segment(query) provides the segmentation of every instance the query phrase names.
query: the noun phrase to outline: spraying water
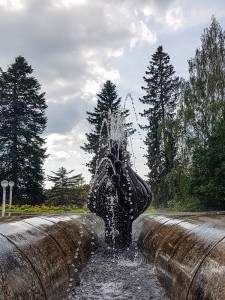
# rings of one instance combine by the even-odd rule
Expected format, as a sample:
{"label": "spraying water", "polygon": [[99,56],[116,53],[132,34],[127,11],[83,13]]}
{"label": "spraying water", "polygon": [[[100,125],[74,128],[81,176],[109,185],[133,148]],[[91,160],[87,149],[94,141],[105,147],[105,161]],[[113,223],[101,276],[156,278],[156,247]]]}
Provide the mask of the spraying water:
{"label": "spraying water", "polygon": [[142,180],[130,166],[130,155],[127,150],[128,140],[128,131],[127,133],[124,114],[122,110],[113,113],[110,111],[107,118],[103,121],[100,133],[98,157],[96,171],[92,181],[88,199],[88,206],[91,211],[102,217],[105,222],[105,241],[114,248],[124,247],[129,246],[132,241],[132,223],[150,204],[150,189],[143,179]]}

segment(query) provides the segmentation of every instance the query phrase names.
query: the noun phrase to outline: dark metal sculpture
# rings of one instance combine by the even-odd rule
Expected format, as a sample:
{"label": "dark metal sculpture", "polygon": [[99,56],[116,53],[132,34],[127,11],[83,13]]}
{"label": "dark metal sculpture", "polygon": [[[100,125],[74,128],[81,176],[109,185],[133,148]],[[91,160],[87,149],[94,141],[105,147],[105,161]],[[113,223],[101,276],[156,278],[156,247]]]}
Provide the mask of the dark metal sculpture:
{"label": "dark metal sculpture", "polygon": [[117,142],[110,140],[110,153],[105,156],[99,164],[94,180],[89,193],[88,206],[91,211],[102,217],[105,222],[105,239],[108,244],[116,248],[129,246],[132,241],[132,223],[139,215],[145,211],[150,204],[151,191],[145,181],[138,176],[129,165],[129,156],[125,149],[123,144],[119,146]]}

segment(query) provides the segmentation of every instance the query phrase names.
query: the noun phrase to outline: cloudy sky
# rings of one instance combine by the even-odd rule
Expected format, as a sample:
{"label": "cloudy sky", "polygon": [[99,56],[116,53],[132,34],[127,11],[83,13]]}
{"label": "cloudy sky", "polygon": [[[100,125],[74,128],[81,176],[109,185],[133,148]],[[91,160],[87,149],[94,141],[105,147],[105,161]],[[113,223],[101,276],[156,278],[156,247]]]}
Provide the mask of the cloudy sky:
{"label": "cloudy sky", "polygon": [[[100,91],[105,81],[110,78],[116,86],[118,94],[124,100],[129,92],[132,96],[137,116],[144,108],[138,99],[144,95],[140,87],[144,84],[143,77],[152,55],[160,44],[169,55],[177,76],[188,77],[188,67],[187,60],[194,56],[196,48],[201,45],[201,36],[205,28],[211,24],[211,17],[213,13],[224,30],[225,28],[225,0],[206,0],[202,1],[190,0],[0,0],[0,23],[1,35],[0,58],[0,67],[4,70],[13,62],[16,56],[22,55],[34,69],[34,75],[42,85],[42,91],[46,93],[48,123],[45,133],[49,157],[46,162],[45,167],[46,175],[62,166],[70,170],[74,169],[76,174],[82,173],[88,183],[90,179],[90,175],[84,164],[91,158],[79,148],[85,141],[85,132],[90,132],[90,127],[86,120],[86,111],[92,111],[96,103],[96,93]],[[137,132],[132,141],[136,169],[142,177],[148,172],[145,164],[142,136]],[[129,98],[126,105],[131,111],[131,117],[135,124],[135,114]],[[139,124],[145,122],[138,117]],[[48,188],[51,184],[46,182]]]}

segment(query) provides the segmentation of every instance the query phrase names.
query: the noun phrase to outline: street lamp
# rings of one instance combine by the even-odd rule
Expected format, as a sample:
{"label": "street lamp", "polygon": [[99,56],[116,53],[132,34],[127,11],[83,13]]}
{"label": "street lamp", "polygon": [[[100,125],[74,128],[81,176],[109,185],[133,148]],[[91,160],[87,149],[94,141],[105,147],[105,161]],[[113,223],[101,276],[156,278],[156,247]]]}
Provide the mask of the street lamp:
{"label": "street lamp", "polygon": [[[12,191],[14,184],[14,182],[13,181],[9,181],[10,190],[9,205],[9,211],[11,209],[12,201]],[[11,214],[11,212],[9,212],[9,217]]]}
{"label": "street lamp", "polygon": [[2,182],[1,180],[1,185],[3,189],[3,194],[2,209],[2,217],[4,217],[5,211],[6,196],[6,187],[8,186],[8,182],[7,180],[3,180]]}

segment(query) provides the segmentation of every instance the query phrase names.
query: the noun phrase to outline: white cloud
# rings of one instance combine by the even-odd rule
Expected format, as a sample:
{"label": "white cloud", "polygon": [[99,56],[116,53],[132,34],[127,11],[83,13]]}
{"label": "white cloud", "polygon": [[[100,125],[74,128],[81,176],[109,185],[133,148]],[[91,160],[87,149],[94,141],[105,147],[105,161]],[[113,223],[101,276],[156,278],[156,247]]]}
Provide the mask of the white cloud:
{"label": "white cloud", "polygon": [[130,45],[132,48],[136,46],[136,45],[143,46],[143,44],[147,43],[148,44],[153,44],[155,43],[157,39],[155,34],[153,34],[149,28],[147,26],[141,19],[140,21],[136,23],[132,23],[131,26],[133,34],[133,37],[130,42]]}
{"label": "white cloud", "polygon": [[25,1],[23,0],[0,0],[0,7],[2,7],[7,10],[15,11],[19,11],[24,9],[25,7]]}
{"label": "white cloud", "polygon": [[166,14],[166,18],[165,19],[168,26],[174,30],[176,30],[182,27],[183,15],[181,7],[177,5],[175,5],[175,6],[169,9]]}

